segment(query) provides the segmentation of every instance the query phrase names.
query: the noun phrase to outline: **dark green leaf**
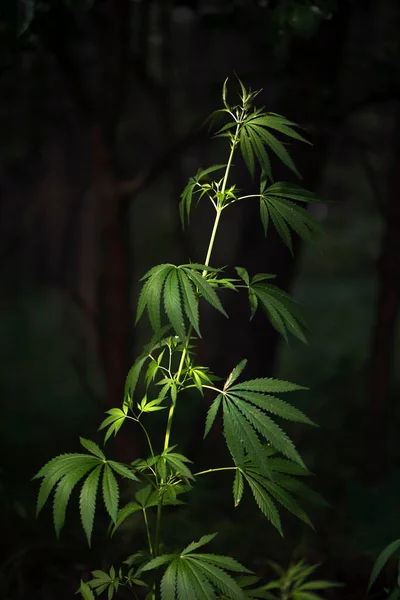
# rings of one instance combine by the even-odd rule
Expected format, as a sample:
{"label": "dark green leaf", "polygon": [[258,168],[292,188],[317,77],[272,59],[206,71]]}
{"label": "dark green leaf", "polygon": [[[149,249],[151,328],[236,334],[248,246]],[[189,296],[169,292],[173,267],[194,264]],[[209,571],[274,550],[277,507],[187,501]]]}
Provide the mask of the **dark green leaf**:
{"label": "dark green leaf", "polygon": [[97,466],[87,478],[82,487],[80,495],[80,510],[82,525],[90,547],[96,504],[96,498],[99,479],[102,468],[102,465]]}

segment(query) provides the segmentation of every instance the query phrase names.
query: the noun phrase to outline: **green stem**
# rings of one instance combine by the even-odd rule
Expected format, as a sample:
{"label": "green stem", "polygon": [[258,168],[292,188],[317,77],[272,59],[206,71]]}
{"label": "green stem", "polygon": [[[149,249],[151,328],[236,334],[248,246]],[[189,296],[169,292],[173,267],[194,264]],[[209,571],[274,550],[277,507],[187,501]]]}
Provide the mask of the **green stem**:
{"label": "green stem", "polygon": [[149,525],[147,517],[146,509],[144,507],[142,510],[146,531],[148,543],[150,554],[152,557],[154,556],[153,551],[153,547],[151,538]]}
{"label": "green stem", "polygon": [[231,466],[229,467],[211,468],[207,470],[201,471],[193,474],[196,476],[211,473],[221,471],[236,470],[240,467],[235,466]]}
{"label": "green stem", "polygon": [[154,459],[154,453],[150,438],[148,433],[145,427],[141,422],[139,419],[135,419],[139,424],[142,428],[146,437],[149,447],[152,456]]}
{"label": "green stem", "polygon": [[[220,220],[223,208],[223,197],[225,192],[228,179],[236,146],[238,142],[238,138],[241,125],[239,122],[236,128],[235,134],[232,140],[230,153],[227,164],[221,188],[221,193],[222,199],[221,203],[216,206],[216,214],[214,223],[209,242],[204,265],[208,267],[210,262],[211,257]],[[190,326],[187,334],[184,348],[182,352],[180,363],[175,378],[177,383],[179,383],[192,333],[194,327]],[[164,452],[169,446],[172,424],[175,412],[176,402],[172,402],[169,411],[164,442]],[[160,498],[158,505],[157,512],[154,550],[156,556],[158,555],[162,512],[162,498]],[[208,271],[204,270],[201,276],[205,277]]]}
{"label": "green stem", "polygon": [[156,526],[155,537],[154,547],[155,549],[155,555],[157,556],[159,552],[160,538],[161,523],[162,509],[163,503],[162,496],[159,496],[159,498],[157,508]]}

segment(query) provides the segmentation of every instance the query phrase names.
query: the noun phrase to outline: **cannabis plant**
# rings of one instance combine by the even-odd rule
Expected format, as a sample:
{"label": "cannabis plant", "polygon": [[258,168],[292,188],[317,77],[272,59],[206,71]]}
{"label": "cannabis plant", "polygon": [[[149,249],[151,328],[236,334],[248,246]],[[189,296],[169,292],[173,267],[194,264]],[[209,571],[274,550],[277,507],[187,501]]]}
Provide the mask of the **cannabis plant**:
{"label": "cannabis plant", "polygon": [[[245,380],[246,358],[237,364],[227,376],[221,378],[196,361],[196,342],[201,336],[200,308],[206,302],[226,319],[227,315],[220,298],[220,289],[247,293],[251,319],[260,307],[271,324],[287,340],[290,334],[305,342],[305,323],[291,296],[271,283],[275,275],[268,273],[251,273],[241,265],[230,272],[212,264],[211,260],[221,218],[226,210],[239,202],[259,202],[261,223],[266,235],[272,224],[291,252],[293,232],[309,242],[321,228],[306,206],[317,201],[316,195],[295,185],[273,181],[270,157],[274,154],[292,173],[299,175],[282,137],[306,143],[296,124],[279,115],[253,106],[258,92],[247,90],[239,80],[237,105],[228,103],[226,80],[222,92],[222,108],[211,115],[211,127],[220,122],[215,136],[227,139],[228,154],[226,163],[202,168],[189,181],[181,196],[180,213],[183,227],[187,223],[195,203],[201,200],[209,202],[214,213],[214,220],[204,261],[178,265],[167,263],[154,266],[142,277],[143,285],[138,301],[136,323],[147,313],[154,334],[128,373],[122,405],[109,410],[99,429],[105,431],[104,444],[130,421],[143,430],[149,454],[128,464],[111,460],[95,442],[81,438],[81,445],[86,452],[60,455],[48,462],[35,476],[42,479],[37,504],[38,514],[54,490],[53,515],[57,536],[64,525],[67,504],[76,485],[83,481],[78,502],[83,529],[90,545],[99,487],[111,523],[110,530],[113,535],[128,517],[138,512],[142,517],[147,537],[147,548],[136,550],[120,567],[94,571],[92,580],[80,584],[80,594],[87,600],[106,592],[110,600],[122,586],[132,589],[133,596],[154,600],[211,600],[215,598],[238,600],[247,597],[268,598],[268,590],[252,590],[245,575],[251,572],[231,557],[204,552],[203,547],[212,543],[216,533],[208,533],[183,548],[171,548],[162,535],[163,516],[170,506],[181,504],[188,493],[195,489],[198,478],[219,471],[232,473],[233,505],[238,507],[245,492],[252,495],[259,509],[277,530],[282,533],[278,504],[311,526],[311,522],[299,500],[321,502],[321,498],[302,481],[309,473],[295,445],[277,422],[282,419],[312,425],[311,419],[279,396],[306,388],[297,384],[268,377]],[[208,435],[217,417],[221,415],[221,428],[230,456],[229,464],[198,471],[174,443],[173,428],[176,411],[187,408],[182,398],[189,389],[203,395],[206,390],[214,396],[206,417],[204,437]],[[259,193],[243,194],[231,180],[234,156],[240,153],[253,179],[259,179]],[[155,439],[149,433],[147,419],[152,413],[166,410],[164,439]],[[119,505],[120,479],[131,481],[132,497],[124,506]]]}
{"label": "cannabis plant", "polygon": [[[395,556],[399,557],[400,545],[400,539],[397,539],[382,550],[375,562],[371,573],[367,591],[368,593],[383,569],[390,559]],[[398,569],[397,580],[392,590],[386,590],[388,596],[388,600],[400,600],[400,559],[398,559]]]}

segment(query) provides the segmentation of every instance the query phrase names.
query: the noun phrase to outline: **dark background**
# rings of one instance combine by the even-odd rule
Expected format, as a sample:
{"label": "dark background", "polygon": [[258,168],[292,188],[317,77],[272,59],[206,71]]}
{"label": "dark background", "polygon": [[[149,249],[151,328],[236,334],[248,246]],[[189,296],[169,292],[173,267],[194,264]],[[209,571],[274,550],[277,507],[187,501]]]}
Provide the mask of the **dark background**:
{"label": "dark background", "polygon": [[[79,435],[101,441],[96,431],[106,409],[121,404],[125,374],[149,333],[147,326],[133,327],[139,276],[158,262],[203,261],[213,213],[201,205],[185,235],[180,230],[177,207],[182,188],[198,168],[226,160],[226,143],[210,140],[200,125],[211,111],[219,107],[222,81],[235,73],[252,89],[264,88],[258,103],[303,125],[314,146],[291,145],[291,152],[306,186],[327,201],[316,210],[328,233],[312,248],[296,243],[295,261],[273,232],[264,240],[256,203],[236,207],[226,214],[212,264],[246,265],[252,272],[277,272],[278,283],[302,302],[312,331],[308,347],[293,341],[286,347],[261,315],[248,325],[245,306],[228,294],[223,302],[232,316],[229,324],[213,314],[204,315],[205,336],[199,349],[200,360],[224,376],[245,355],[249,360],[248,376],[281,376],[312,388],[295,399],[321,428],[288,427],[315,477],[313,485],[333,507],[309,509],[316,533],[283,514],[285,537],[283,541],[259,514],[253,501],[233,510],[230,477],[210,477],[190,505],[167,518],[166,529],[177,542],[187,542],[211,531],[220,531],[216,548],[263,572],[268,558],[286,565],[295,558],[322,564],[319,574],[347,584],[330,597],[348,600],[363,597],[373,559],[385,545],[400,536],[399,358],[400,236],[400,6],[396,0],[315,0],[174,2],[167,0],[79,0],[42,2],[1,0],[0,13],[0,284],[0,511],[0,597],[5,600],[71,600],[81,577],[93,568],[103,568],[139,548],[143,531],[135,519],[110,543],[105,536],[106,517],[99,509],[92,552],[88,550],[72,504],[59,543],[52,530],[50,505],[35,521],[36,484],[30,478],[52,455],[76,450]],[[201,442],[206,406],[197,399],[183,407],[175,428],[185,452],[202,463],[221,449],[218,435]],[[128,427],[112,450],[119,459],[139,457],[145,448],[137,431]],[[250,191],[253,185],[239,159],[234,180]],[[395,580],[395,564],[389,566],[372,599]],[[276,179],[292,180],[291,174],[275,163]]]}

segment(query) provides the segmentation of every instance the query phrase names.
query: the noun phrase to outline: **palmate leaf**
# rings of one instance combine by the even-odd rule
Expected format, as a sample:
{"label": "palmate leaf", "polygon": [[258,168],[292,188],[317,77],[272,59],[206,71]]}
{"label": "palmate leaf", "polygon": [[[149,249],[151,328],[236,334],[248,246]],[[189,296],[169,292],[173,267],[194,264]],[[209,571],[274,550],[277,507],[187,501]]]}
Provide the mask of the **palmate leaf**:
{"label": "palmate leaf", "polygon": [[163,555],[151,560],[140,568],[140,572],[149,571],[168,564],[161,581],[161,600],[186,600],[190,598],[194,600],[214,600],[222,594],[229,600],[244,600],[245,596],[241,588],[227,572],[252,573],[248,569],[232,558],[219,555],[198,553],[193,552],[213,539],[216,534],[201,537],[198,542],[193,542],[178,554]]}
{"label": "palmate leaf", "polygon": [[86,477],[81,489],[79,502],[82,525],[90,546],[95,511],[97,491],[101,474],[103,478],[102,483],[103,497],[106,509],[114,523],[117,521],[119,490],[118,484],[114,472],[123,477],[137,482],[138,478],[130,467],[115,461],[107,461],[105,456],[97,444],[92,441],[81,438],[81,444],[93,454],[75,454],[61,455],[48,462],[38,473],[34,478],[43,478],[38,495],[37,508],[37,515],[41,511],[51,492],[55,489],[53,505],[53,519],[56,533],[58,537],[65,521],[66,510],[72,491],[81,480]]}
{"label": "palmate leaf", "polygon": [[226,165],[214,165],[204,169],[200,169],[194,177],[190,178],[188,183],[181,194],[181,201],[179,207],[179,211],[183,229],[185,225],[185,218],[189,221],[192,203],[194,194],[201,194],[202,189],[199,183],[201,182],[208,181],[208,175],[216,171],[226,168]]}
{"label": "palmate leaf", "polygon": [[[249,292],[255,296],[263,309],[274,328],[279,332],[286,341],[288,341],[287,333],[289,332],[304,343],[308,343],[303,331],[306,328],[304,319],[300,313],[295,309],[293,300],[276,286],[262,282],[258,282],[250,285]],[[254,310],[251,316],[254,316]]]}
{"label": "palmate leaf", "polygon": [[323,234],[323,228],[317,219],[308,211],[293,202],[314,203],[321,201],[314,194],[299,187],[280,182],[267,187],[264,179],[261,183],[260,208],[260,214],[265,234],[267,235],[270,217],[278,233],[293,255],[293,249],[290,228],[304,240],[308,242],[314,242],[317,235]]}
{"label": "palmate leaf", "polygon": [[159,265],[146,273],[142,280],[145,280],[139,299],[137,313],[136,322],[140,319],[146,308],[151,324],[156,333],[161,326],[161,304],[163,303],[167,316],[173,328],[180,339],[184,339],[187,331],[186,318],[197,334],[201,337],[199,325],[198,296],[204,297],[206,301],[223,314],[227,316],[218,297],[217,293],[213,287],[201,273],[205,272],[217,272],[217,270],[198,263],[179,265],[169,264]]}

